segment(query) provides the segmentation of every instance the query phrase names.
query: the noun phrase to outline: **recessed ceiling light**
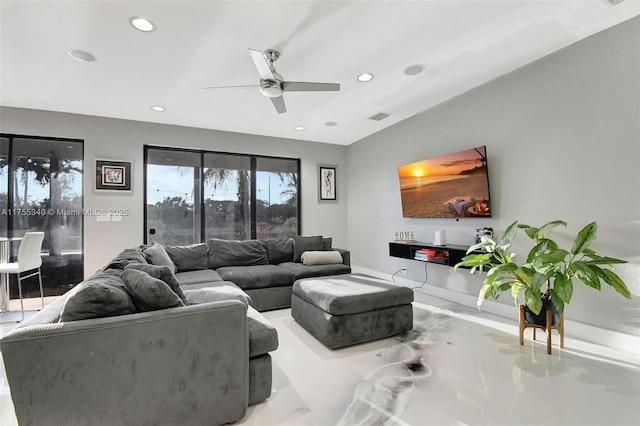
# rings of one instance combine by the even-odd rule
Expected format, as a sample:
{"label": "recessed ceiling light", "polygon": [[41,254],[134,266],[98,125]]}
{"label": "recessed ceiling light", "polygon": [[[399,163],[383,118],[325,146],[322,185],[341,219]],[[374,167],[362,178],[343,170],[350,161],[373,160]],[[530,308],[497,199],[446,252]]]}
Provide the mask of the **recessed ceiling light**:
{"label": "recessed ceiling light", "polygon": [[374,77],[374,75],[370,73],[364,73],[359,75],[358,74],[357,80],[361,82],[367,82],[373,79]]}
{"label": "recessed ceiling light", "polygon": [[85,51],[74,49],[73,50],[69,50],[69,55],[75,59],[82,62],[92,62],[96,60],[95,56]]}
{"label": "recessed ceiling light", "polygon": [[338,124],[337,122],[331,121],[330,122],[326,122],[325,125],[326,126],[332,127],[333,126],[337,126]]}
{"label": "recessed ceiling light", "polygon": [[155,31],[156,27],[154,23],[144,18],[140,17],[133,17],[129,19],[130,26],[131,25],[136,29],[140,31],[146,32],[150,32]]}
{"label": "recessed ceiling light", "polygon": [[157,106],[151,106],[151,109],[154,111],[158,112],[162,112],[166,111],[166,108],[162,107],[163,106],[159,106],[155,105]]}
{"label": "recessed ceiling light", "polygon": [[305,128],[304,126],[296,126],[295,125],[294,130],[298,131],[302,131],[306,129]]}
{"label": "recessed ceiling light", "polygon": [[416,75],[422,72],[425,68],[423,65],[413,65],[408,67],[404,70],[404,73],[407,75]]}

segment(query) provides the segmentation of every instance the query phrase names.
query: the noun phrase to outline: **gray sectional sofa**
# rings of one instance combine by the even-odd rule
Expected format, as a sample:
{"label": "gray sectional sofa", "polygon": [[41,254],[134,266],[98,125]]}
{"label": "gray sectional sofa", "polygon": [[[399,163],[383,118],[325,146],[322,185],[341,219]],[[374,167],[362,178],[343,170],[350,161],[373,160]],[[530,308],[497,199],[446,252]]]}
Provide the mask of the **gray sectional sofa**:
{"label": "gray sectional sofa", "polygon": [[[332,247],[332,238],[318,236],[299,236],[293,238],[235,241],[212,239],[205,243],[188,246],[164,246],[176,269],[176,275],[183,285],[211,282],[228,281],[233,282],[252,298],[254,308],[263,311],[290,307],[293,283],[298,279],[351,273],[350,251]],[[326,259],[322,252],[331,252],[340,256]],[[305,253],[312,258],[303,263],[302,258]]]}
{"label": "gray sectional sofa", "polygon": [[216,240],[190,246],[161,246],[156,244],[124,250],[102,269],[0,339],[0,346],[19,424],[119,424],[124,425],[165,424],[214,425],[237,422],[244,416],[248,405],[267,399],[271,393],[272,370],[270,353],[278,348],[278,334],[259,311],[291,306],[291,285],[297,278],[350,272],[349,251],[332,249],[330,239],[319,237],[298,237],[294,239],[239,241]]}

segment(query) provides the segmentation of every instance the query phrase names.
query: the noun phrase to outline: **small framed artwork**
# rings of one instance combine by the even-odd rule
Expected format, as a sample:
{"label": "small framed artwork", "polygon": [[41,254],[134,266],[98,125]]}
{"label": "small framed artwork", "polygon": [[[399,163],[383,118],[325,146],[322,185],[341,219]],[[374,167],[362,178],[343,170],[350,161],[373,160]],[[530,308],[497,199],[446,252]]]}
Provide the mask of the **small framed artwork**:
{"label": "small framed artwork", "polygon": [[337,166],[323,165],[318,165],[319,183],[319,202],[337,202]]}
{"label": "small framed artwork", "polygon": [[95,184],[95,190],[99,191],[132,192],[132,162],[130,161],[100,159],[96,159],[95,162],[96,179]]}

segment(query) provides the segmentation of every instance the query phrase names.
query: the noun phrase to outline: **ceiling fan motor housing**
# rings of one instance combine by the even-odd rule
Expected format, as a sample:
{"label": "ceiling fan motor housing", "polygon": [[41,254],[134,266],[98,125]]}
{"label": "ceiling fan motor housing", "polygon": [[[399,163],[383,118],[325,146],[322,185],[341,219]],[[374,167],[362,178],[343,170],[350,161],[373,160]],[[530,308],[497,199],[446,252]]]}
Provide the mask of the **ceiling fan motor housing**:
{"label": "ceiling fan motor housing", "polygon": [[278,81],[268,80],[261,80],[260,86],[260,90],[263,95],[267,97],[273,98],[281,96],[283,92],[282,83]]}
{"label": "ceiling fan motor housing", "polygon": [[272,98],[282,96],[283,90],[284,92],[282,81],[283,79],[281,75],[275,72],[272,73],[276,79],[275,80],[267,79],[262,79],[260,82],[260,91],[264,96]]}
{"label": "ceiling fan motor housing", "polygon": [[274,65],[275,61],[277,61],[280,55],[279,51],[272,49],[268,49],[263,52],[263,57],[267,60],[270,69],[273,75],[274,79],[262,79],[260,82],[260,90],[263,95],[267,97],[274,98],[282,96],[283,91],[282,76],[276,72]]}

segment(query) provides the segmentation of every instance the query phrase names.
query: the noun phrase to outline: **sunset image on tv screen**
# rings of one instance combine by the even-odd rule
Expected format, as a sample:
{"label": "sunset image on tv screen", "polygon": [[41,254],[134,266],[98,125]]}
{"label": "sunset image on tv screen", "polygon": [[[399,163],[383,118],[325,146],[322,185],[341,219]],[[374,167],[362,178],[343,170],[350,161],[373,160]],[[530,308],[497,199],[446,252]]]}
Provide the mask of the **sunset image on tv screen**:
{"label": "sunset image on tv screen", "polygon": [[475,148],[439,157],[424,160],[404,165],[398,167],[403,213],[403,217],[491,217],[486,149],[485,145]]}

